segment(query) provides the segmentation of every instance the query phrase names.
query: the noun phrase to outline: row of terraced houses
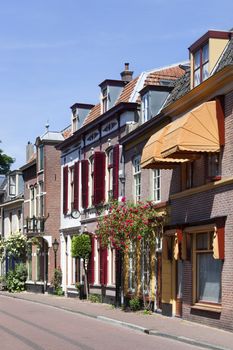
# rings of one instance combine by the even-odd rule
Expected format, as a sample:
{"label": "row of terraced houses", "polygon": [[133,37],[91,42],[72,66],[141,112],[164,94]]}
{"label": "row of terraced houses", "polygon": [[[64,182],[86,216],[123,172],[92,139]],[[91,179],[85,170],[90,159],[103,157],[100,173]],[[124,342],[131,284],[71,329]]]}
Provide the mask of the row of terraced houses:
{"label": "row of terraced houses", "polygon": [[[233,253],[233,32],[210,30],[189,47],[189,61],[143,72],[135,78],[127,62],[119,79],[106,79],[99,84],[100,100],[96,105],[77,102],[71,106],[71,124],[60,132],[51,132],[48,125],[44,134],[36,139],[35,146],[28,142],[26,162],[19,170],[13,171],[5,178],[0,178],[1,234],[6,237],[17,230],[40,240],[40,245],[34,245],[27,259],[28,273],[27,290],[42,292],[49,290],[55,266],[62,269],[62,286],[66,296],[78,296],[76,284],[83,281],[83,263],[71,255],[71,237],[84,233],[90,234],[92,249],[88,267],[88,280],[90,293],[102,295],[103,301],[118,304],[150,291],[154,310],[168,316],[177,316],[193,321],[226,329],[233,330]],[[123,197],[134,202],[152,200],[160,213],[168,212],[168,220],[161,236],[157,238],[154,251],[146,241],[139,251],[132,247],[124,259],[121,276],[116,252],[113,247],[103,248],[96,237],[97,220],[112,199],[120,201]],[[8,262],[1,269],[8,269]]]}

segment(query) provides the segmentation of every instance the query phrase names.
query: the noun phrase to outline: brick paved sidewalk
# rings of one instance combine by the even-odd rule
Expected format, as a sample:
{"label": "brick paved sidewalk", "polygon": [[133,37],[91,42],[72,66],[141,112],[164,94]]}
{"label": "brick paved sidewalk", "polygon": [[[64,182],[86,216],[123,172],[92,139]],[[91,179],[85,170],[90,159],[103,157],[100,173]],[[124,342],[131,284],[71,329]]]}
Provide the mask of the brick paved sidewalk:
{"label": "brick paved sidewalk", "polygon": [[170,337],[180,341],[187,342],[191,341],[208,349],[233,349],[233,333],[182,320],[178,318],[170,318],[157,314],[145,315],[141,312],[134,313],[132,312],[125,312],[120,309],[116,309],[107,304],[96,304],[86,301],[82,301],[77,298],[69,298],[43,294],[37,294],[25,292],[17,294],[17,293],[0,292],[0,296],[4,296],[36,302],[79,313],[109,322],[118,321],[124,326],[132,327],[139,330],[155,335]]}

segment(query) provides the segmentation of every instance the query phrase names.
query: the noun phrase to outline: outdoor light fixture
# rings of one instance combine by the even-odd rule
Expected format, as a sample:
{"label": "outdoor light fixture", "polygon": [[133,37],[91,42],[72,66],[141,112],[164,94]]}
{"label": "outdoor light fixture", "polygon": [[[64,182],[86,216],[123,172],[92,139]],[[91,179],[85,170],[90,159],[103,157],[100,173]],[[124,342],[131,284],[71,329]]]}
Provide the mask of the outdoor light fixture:
{"label": "outdoor light fixture", "polygon": [[52,243],[54,254],[54,258],[55,262],[54,266],[55,264],[55,270],[57,266],[57,252],[59,247],[59,243],[57,239],[55,238],[53,243]]}

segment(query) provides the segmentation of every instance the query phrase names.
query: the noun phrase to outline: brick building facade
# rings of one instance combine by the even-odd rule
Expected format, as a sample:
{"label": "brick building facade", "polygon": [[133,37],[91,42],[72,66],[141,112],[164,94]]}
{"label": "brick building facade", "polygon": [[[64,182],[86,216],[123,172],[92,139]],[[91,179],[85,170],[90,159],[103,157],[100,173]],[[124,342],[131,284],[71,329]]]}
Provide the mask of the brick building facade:
{"label": "brick building facade", "polygon": [[[232,292],[232,273],[231,269],[232,259],[232,214],[231,210],[232,194],[232,118],[233,104],[232,95],[233,87],[231,76],[232,66],[232,32],[225,32],[209,31],[190,47],[191,66],[184,76],[178,80],[161,113],[161,118],[171,118],[168,126],[161,128],[164,132],[163,137],[157,132],[149,140],[143,150],[144,155],[142,164],[143,168],[170,167],[170,181],[165,184],[162,176],[161,181],[169,190],[169,224],[165,228],[163,239],[162,260],[162,314],[181,316],[186,319],[214,326],[232,330],[233,324]],[[158,148],[158,139],[160,143]]]}
{"label": "brick building facade", "polygon": [[60,246],[55,254],[53,247],[53,243],[56,239],[59,243],[60,236],[59,232],[60,224],[59,214],[60,210],[60,188],[61,184],[60,173],[60,152],[54,147],[64,139],[61,133],[53,132],[47,130],[43,136],[36,138],[36,150],[34,153],[33,145],[29,143],[27,147],[27,163],[21,169],[23,173],[24,181],[24,232],[31,243],[31,250],[28,254],[27,260],[28,274],[27,289],[38,292],[44,292],[51,284],[53,279],[55,264],[57,269],[60,265]]}

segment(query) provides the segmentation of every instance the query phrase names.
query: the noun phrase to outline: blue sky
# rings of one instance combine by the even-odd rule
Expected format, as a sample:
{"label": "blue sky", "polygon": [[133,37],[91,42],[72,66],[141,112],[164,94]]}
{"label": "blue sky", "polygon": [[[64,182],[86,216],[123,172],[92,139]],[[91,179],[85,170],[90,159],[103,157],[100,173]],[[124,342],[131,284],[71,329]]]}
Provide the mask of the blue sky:
{"label": "blue sky", "polygon": [[199,37],[209,29],[228,30],[233,27],[233,0],[217,2],[208,0],[204,1],[177,0],[173,1],[155,0],[98,0],[81,1],[77,0],[43,0],[37,1],[21,0],[1,1],[0,16],[0,131],[1,148],[8,154],[17,159],[12,169],[25,164],[25,146],[28,141],[35,142],[36,137],[44,132],[46,122],[49,121],[50,130],[61,130],[70,123],[70,107],[74,102],[97,103],[99,95],[99,83],[107,78],[118,79],[123,68],[124,62],[129,62],[135,76],[142,71],[186,60],[188,56],[188,47]]}

